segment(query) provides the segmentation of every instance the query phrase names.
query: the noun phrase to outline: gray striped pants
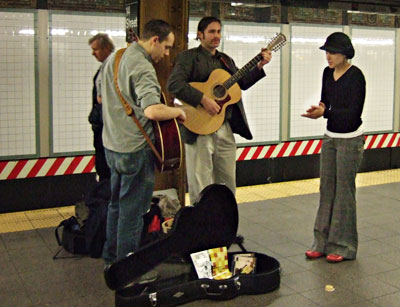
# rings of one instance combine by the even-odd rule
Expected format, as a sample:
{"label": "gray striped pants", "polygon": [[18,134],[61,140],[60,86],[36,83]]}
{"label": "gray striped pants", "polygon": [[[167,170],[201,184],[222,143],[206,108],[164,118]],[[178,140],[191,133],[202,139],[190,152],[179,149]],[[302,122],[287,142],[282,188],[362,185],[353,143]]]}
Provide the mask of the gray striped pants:
{"label": "gray striped pants", "polygon": [[325,135],[322,146],[320,161],[320,203],[314,227],[314,241],[311,249],[317,251],[327,254],[337,254],[342,256],[347,259],[355,259],[357,254],[358,240],[356,218],[356,193],[355,180],[357,172],[362,160],[364,143],[364,135],[352,138],[332,138]]}

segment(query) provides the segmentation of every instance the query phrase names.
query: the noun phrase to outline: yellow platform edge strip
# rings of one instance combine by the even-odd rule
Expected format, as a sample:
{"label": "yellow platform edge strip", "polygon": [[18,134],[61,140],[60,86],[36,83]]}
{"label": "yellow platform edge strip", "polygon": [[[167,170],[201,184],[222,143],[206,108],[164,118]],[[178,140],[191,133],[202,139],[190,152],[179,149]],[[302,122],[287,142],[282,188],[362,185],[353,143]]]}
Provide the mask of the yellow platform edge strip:
{"label": "yellow platform edge strip", "polygon": [[[35,210],[20,212],[0,214],[0,234],[4,233],[21,231],[52,227],[56,227],[62,220],[74,215],[74,206]],[[319,189],[319,178],[309,179],[250,186],[241,187],[237,188],[236,197],[238,204],[286,197],[307,194],[318,193]],[[393,169],[389,170],[361,173],[358,174],[356,180],[356,186],[361,187],[391,183],[396,182],[400,182],[400,169]],[[189,197],[186,193],[186,203],[189,204]]]}

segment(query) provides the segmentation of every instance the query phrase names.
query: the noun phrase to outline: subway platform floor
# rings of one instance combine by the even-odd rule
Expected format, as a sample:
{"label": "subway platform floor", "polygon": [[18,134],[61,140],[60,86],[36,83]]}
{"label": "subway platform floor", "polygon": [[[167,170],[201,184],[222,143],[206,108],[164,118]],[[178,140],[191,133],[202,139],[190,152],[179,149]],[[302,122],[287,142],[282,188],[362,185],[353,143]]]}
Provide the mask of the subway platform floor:
{"label": "subway platform floor", "polygon": [[[357,205],[359,244],[357,259],[336,264],[327,263],[323,257],[312,261],[305,259],[304,252],[310,247],[313,237],[312,231],[319,200],[318,189],[319,179],[304,180],[238,188],[237,197],[240,219],[238,233],[245,237],[244,244],[247,250],[267,254],[279,260],[282,268],[281,287],[269,294],[241,296],[229,301],[202,300],[186,304],[185,306],[347,306],[400,306],[400,169],[357,174]],[[0,306],[114,306],[114,292],[108,289],[103,278],[103,260],[86,257],[52,260],[53,256],[59,248],[53,231],[60,221],[74,214],[73,206],[59,208],[4,214],[0,214]],[[331,285],[336,289],[332,292],[325,291],[325,285]],[[62,252],[62,256],[68,256],[67,252]]]}

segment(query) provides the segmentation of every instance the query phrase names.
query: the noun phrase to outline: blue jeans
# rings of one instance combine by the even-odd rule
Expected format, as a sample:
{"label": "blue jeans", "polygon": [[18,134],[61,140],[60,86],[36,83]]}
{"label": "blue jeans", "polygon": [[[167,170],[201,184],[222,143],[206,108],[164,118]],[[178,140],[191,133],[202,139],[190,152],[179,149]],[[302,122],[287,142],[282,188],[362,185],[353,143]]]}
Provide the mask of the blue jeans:
{"label": "blue jeans", "polygon": [[123,258],[129,253],[135,251],[139,246],[143,225],[143,216],[149,209],[153,191],[155,178],[154,171],[154,155],[150,149],[146,148],[134,153],[118,153],[105,148],[106,159],[111,171],[111,199],[108,208],[106,235],[106,241],[103,250],[103,257],[107,265]]}

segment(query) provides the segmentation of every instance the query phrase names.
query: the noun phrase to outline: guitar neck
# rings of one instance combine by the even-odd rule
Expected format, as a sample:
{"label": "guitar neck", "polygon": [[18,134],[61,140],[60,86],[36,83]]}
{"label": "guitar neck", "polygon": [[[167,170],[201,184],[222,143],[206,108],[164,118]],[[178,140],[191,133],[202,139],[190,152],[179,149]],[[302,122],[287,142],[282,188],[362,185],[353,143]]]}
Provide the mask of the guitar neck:
{"label": "guitar neck", "polygon": [[228,89],[236,83],[238,82],[247,74],[253,69],[262,58],[262,56],[260,52],[257,56],[256,56],[234,74],[227,80],[223,84],[226,89]]}

